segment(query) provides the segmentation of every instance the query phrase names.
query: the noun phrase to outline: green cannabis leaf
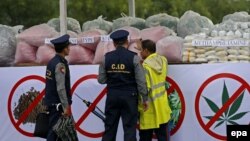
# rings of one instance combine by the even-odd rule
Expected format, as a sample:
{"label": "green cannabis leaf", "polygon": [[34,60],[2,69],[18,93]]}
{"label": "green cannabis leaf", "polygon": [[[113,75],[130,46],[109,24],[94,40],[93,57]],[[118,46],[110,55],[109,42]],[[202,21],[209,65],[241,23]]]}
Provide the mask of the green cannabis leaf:
{"label": "green cannabis leaf", "polygon": [[[172,111],[171,118],[169,122],[169,124],[170,130],[174,129],[180,117],[181,113],[181,106],[182,108],[180,98],[177,92],[176,91],[175,89],[172,93],[171,91],[171,94],[168,95],[169,103],[170,107]],[[167,81],[165,84],[166,89],[169,89],[170,87],[170,85]]]}
{"label": "green cannabis leaf", "polygon": [[[230,107],[226,109],[222,115],[218,118],[216,122],[218,122],[215,126],[214,128],[216,128],[218,127],[224,123],[228,124],[228,123],[233,125],[237,125],[239,124],[235,121],[238,120],[247,114],[250,111],[244,112],[236,113],[240,107],[241,104],[244,96],[244,92],[246,91],[243,91],[240,96],[236,99]],[[229,95],[227,87],[224,80],[224,83],[222,93],[222,105],[224,105],[229,99]],[[219,106],[218,106],[211,100],[206,97],[203,96],[203,97],[210,108],[214,113],[217,113],[218,109],[219,111]],[[205,118],[210,120],[214,116],[202,116]]]}

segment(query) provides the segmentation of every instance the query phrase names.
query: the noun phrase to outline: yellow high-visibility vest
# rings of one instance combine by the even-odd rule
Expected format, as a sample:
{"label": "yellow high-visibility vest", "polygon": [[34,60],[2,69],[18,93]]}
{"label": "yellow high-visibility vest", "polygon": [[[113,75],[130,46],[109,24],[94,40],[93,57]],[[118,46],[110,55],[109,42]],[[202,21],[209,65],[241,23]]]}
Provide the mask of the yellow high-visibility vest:
{"label": "yellow high-visibility vest", "polygon": [[165,87],[165,81],[167,74],[167,67],[168,67],[166,58],[155,53],[149,56],[144,60],[143,64],[144,70],[145,68],[145,73],[149,95],[148,99],[149,103],[149,108],[147,111],[143,111],[141,101],[139,101],[139,108],[140,116],[139,121],[140,125],[140,129],[148,129],[159,128],[160,124],[167,123],[170,119],[171,110],[169,104],[167,94]]}

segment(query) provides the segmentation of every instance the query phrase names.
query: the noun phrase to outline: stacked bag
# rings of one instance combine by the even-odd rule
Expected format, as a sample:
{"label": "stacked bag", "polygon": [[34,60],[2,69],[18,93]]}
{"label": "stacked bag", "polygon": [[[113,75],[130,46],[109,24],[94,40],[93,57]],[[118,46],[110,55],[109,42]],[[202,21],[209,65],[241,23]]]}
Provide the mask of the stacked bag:
{"label": "stacked bag", "polygon": [[[185,37],[183,53],[183,62],[200,63],[206,63],[235,62],[235,63],[240,62],[250,63],[250,16],[245,12],[236,12],[236,13],[225,16],[222,23],[216,25],[211,29],[203,29],[202,33],[189,35]],[[202,42],[207,41],[208,44],[197,45],[197,42]],[[208,43],[212,43],[213,42],[218,42],[214,45]]]}
{"label": "stacked bag", "polygon": [[16,34],[15,30],[11,27],[3,25],[0,24],[0,56],[0,66],[12,66],[14,64],[16,48],[16,40],[15,36]]}
{"label": "stacked bag", "polygon": [[[100,64],[102,61],[105,54],[115,49],[112,41],[109,37],[110,34],[116,30],[121,29],[127,30],[129,33],[129,47],[128,49],[136,53],[140,56],[141,40],[150,39],[156,43],[156,52],[166,57],[170,63],[206,63],[231,62],[249,62],[249,44],[242,46],[224,46],[204,45],[200,46],[196,44],[197,40],[216,40],[220,41],[229,40],[243,40],[243,42],[249,42],[250,38],[250,19],[248,13],[244,12],[238,12],[224,16],[222,23],[214,25],[210,19],[192,11],[187,11],[180,18],[174,17],[164,13],[153,15],[145,19],[134,17],[130,17],[123,14],[121,18],[116,19],[112,22],[106,20],[101,15],[96,19],[83,23],[82,30],[78,21],[72,18],[67,17],[67,32],[70,36],[70,42],[72,43],[70,46],[70,53],[66,58],[70,64]],[[55,51],[50,41],[52,39],[60,36],[59,30],[60,26],[58,18],[54,18],[45,23],[33,26],[24,30],[19,26],[14,27],[0,26],[0,29],[9,34],[0,34],[0,42],[8,42],[0,44],[0,48],[4,48],[4,54],[0,54],[1,61],[0,66],[7,66],[29,64],[46,65],[51,58],[55,55]]]}
{"label": "stacked bag", "polygon": [[[173,30],[165,26],[158,25],[146,28],[145,21],[139,18],[130,17],[124,16],[115,20],[111,23],[100,16],[96,19],[92,21],[87,21],[82,25],[83,31],[79,31],[79,26],[75,19],[69,18],[67,20],[68,30],[67,32],[70,36],[70,42],[72,43],[70,46],[70,53],[66,58],[70,64],[100,64],[102,61],[105,54],[115,49],[112,41],[109,37],[109,35],[116,30],[121,29],[127,30],[130,34],[129,35],[129,47],[128,49],[136,53],[140,56],[140,43],[141,39],[150,39],[156,42],[163,40],[156,46],[159,46],[159,52],[163,55],[169,58],[173,62],[177,61],[181,61],[181,54],[182,42]],[[59,36],[60,36],[58,31],[59,27],[58,19],[53,18],[46,23],[38,25],[33,26],[25,30],[16,36],[17,42],[17,47],[15,55],[15,64],[17,65],[27,63],[42,65],[46,65],[51,58],[55,55],[55,51],[52,44],[51,45],[50,40]],[[172,59],[168,57],[171,55],[175,57]],[[167,44],[165,44],[165,41],[171,41]],[[170,48],[175,48],[172,52]],[[165,38],[172,36],[174,38]],[[170,51],[162,51],[166,49]],[[174,54],[178,52],[178,55],[174,55]]]}

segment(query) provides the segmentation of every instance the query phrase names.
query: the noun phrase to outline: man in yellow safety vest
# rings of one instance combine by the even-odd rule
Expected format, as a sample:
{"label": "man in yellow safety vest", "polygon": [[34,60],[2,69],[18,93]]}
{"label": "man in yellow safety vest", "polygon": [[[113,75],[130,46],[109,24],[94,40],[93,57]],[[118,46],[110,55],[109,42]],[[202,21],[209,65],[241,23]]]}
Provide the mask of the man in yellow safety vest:
{"label": "man in yellow safety vest", "polygon": [[139,120],[140,126],[140,131],[139,133],[140,137],[140,141],[151,141],[152,139],[153,133],[155,133],[158,140],[159,141],[166,141],[168,140],[167,136],[167,128],[168,122],[170,119],[171,110],[169,104],[167,94],[165,88],[165,82],[166,80],[168,63],[166,58],[157,54],[156,51],[156,45],[153,41],[149,40],[143,40],[142,43],[141,57],[144,59],[143,63],[143,67],[144,67],[147,84],[148,92],[148,109],[143,108],[143,104],[139,102],[139,108],[140,116]]}

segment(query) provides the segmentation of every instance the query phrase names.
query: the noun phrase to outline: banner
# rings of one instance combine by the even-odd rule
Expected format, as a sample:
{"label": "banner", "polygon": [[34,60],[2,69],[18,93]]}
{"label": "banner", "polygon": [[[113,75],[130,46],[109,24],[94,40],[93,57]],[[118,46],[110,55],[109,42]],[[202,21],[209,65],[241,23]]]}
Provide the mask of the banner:
{"label": "banner", "polygon": [[[167,79],[167,90],[173,112],[170,124],[171,141],[182,141],[186,140],[191,141],[207,141],[226,140],[226,125],[238,124],[247,125],[250,123],[250,115],[249,111],[250,103],[250,63],[237,64],[231,63],[224,64],[206,64],[184,65],[170,65]],[[33,137],[34,126],[35,120],[35,116],[39,110],[44,93],[45,83],[45,66],[33,66],[31,67],[16,67],[0,68],[0,92],[1,96],[0,101],[0,121],[1,127],[0,131],[1,141],[10,141],[14,140],[27,141],[43,141],[44,139]],[[106,85],[102,85],[97,82],[98,65],[70,65],[72,99],[73,101],[72,110],[76,123],[77,134],[80,140],[93,141],[101,141],[101,137],[104,131],[104,124],[102,118],[93,112],[104,111],[106,96]],[[117,141],[123,141],[123,131],[121,122],[120,121],[117,137]]]}

